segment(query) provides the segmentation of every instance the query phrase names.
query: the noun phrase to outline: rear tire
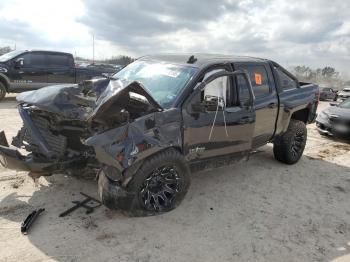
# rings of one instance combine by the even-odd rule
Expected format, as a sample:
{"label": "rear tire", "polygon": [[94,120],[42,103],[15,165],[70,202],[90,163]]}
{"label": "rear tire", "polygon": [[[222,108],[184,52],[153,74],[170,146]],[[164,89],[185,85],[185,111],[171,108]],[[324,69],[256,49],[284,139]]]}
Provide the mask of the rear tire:
{"label": "rear tire", "polygon": [[282,135],[278,137],[274,140],[273,150],[275,159],[283,163],[291,165],[297,163],[301,157],[303,153],[306,144],[307,136],[307,131],[305,123],[301,121],[297,120],[291,119],[289,126],[286,132]]}
{"label": "rear tire", "polygon": [[6,89],[5,85],[1,82],[0,83],[0,101],[4,99],[6,95],[7,90]]}
{"label": "rear tire", "polygon": [[99,190],[104,204],[113,209],[118,209],[124,211],[127,215],[134,216],[145,216],[156,215],[171,211],[179,205],[187,193],[190,183],[190,170],[182,155],[176,149],[167,149],[152,156],[146,160],[135,174],[127,186],[125,193],[118,195],[111,193],[116,190],[111,184],[108,186],[102,185]]}

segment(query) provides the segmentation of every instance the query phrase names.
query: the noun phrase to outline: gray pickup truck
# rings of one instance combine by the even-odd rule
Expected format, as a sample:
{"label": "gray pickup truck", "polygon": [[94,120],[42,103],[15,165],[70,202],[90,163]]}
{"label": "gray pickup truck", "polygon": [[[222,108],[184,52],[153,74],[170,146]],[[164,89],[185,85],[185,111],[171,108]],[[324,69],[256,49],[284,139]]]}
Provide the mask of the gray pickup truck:
{"label": "gray pickup truck", "polygon": [[[23,120],[23,126],[11,143],[14,147],[9,147],[4,132],[0,133],[0,162],[7,168],[27,171],[34,177],[65,173],[99,174],[99,193],[103,203],[110,208],[122,209],[133,215],[151,215],[169,211],[175,208],[185,196],[190,184],[190,171],[222,166],[246,157],[257,148],[271,142],[275,157],[278,161],[288,164],[295,164],[302,156],[307,138],[306,124],[315,120],[319,97],[319,90],[317,85],[298,82],[295,77],[275,62],[259,58],[199,54],[194,55],[156,55],[143,57],[130,64],[110,78],[92,80],[78,85],[59,85],[23,93],[18,96],[19,112]],[[22,155],[15,147],[27,150],[28,155]]]}

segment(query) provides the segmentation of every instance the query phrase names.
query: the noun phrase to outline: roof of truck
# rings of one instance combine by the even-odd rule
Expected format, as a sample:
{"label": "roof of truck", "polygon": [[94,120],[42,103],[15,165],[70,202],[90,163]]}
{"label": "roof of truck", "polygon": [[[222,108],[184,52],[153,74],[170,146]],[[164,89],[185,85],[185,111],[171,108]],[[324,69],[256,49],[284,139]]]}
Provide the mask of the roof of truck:
{"label": "roof of truck", "polygon": [[18,50],[24,53],[27,52],[38,52],[53,53],[60,54],[71,55],[73,54],[65,52],[59,51],[50,50],[38,49],[32,49],[28,50]]}
{"label": "roof of truck", "polygon": [[[156,54],[144,56],[139,59],[144,60],[156,60],[185,65],[191,65],[195,67],[203,67],[212,64],[222,63],[229,62],[264,62],[268,61],[267,59],[245,56],[239,56],[227,55],[217,54],[195,53],[186,53],[184,54]],[[191,62],[191,56],[195,57]]]}

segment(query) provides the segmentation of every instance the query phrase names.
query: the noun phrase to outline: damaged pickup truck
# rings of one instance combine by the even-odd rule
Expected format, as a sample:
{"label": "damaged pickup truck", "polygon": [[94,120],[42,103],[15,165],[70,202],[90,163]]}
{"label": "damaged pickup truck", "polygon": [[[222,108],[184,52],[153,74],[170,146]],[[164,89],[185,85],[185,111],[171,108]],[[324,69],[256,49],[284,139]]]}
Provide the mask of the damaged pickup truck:
{"label": "damaged pickup truck", "polygon": [[19,113],[23,121],[23,126],[9,146],[3,131],[0,136],[0,162],[6,168],[27,171],[33,177],[64,174],[99,175],[99,194],[103,203],[109,208],[125,210],[132,215],[152,215],[172,210],[182,201],[189,187],[191,171],[222,166],[247,157],[255,149],[269,142],[273,142],[273,152],[278,161],[288,164],[295,164],[302,156],[307,137],[306,124],[315,121],[319,92],[317,85],[298,82],[296,78],[275,62],[257,58],[199,54],[195,55],[157,55],[142,57],[109,78],[90,80],[78,85],[72,84],[51,86],[17,95]]}

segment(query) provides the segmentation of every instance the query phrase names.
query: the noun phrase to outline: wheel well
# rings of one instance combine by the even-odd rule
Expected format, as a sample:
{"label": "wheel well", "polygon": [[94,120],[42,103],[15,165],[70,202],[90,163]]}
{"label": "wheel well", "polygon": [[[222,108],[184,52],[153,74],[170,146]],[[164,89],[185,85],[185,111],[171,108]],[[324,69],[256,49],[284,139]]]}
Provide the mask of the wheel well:
{"label": "wheel well", "polygon": [[8,92],[8,84],[6,80],[2,77],[0,77],[0,82],[4,85],[7,92]]}
{"label": "wheel well", "polygon": [[309,115],[309,109],[307,108],[303,108],[305,109],[302,109],[293,113],[291,117],[291,119],[299,120],[305,122],[303,123],[307,123]]}

